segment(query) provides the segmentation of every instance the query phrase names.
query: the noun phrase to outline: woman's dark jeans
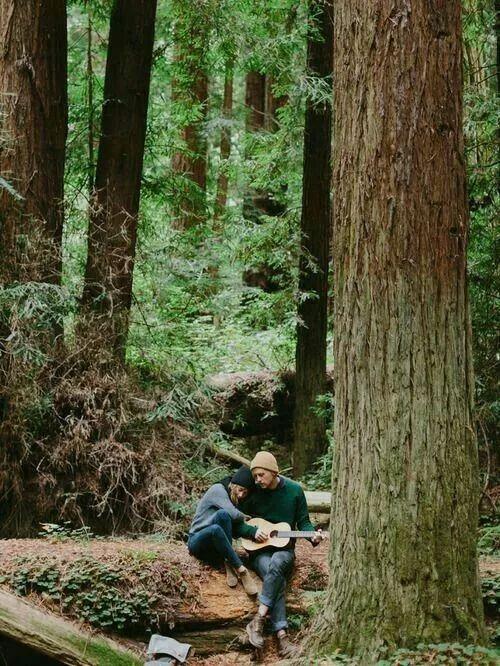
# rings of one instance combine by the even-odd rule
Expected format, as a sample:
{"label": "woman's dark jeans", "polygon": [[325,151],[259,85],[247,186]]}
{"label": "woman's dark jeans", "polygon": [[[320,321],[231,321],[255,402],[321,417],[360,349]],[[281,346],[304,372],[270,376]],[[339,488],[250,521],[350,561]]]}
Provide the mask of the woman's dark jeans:
{"label": "woman's dark jeans", "polygon": [[232,547],[232,520],[228,512],[221,509],[216,512],[213,517],[210,525],[189,536],[188,541],[188,549],[191,555],[209,564],[214,565],[226,560],[233,568],[237,569],[242,566],[242,561]]}

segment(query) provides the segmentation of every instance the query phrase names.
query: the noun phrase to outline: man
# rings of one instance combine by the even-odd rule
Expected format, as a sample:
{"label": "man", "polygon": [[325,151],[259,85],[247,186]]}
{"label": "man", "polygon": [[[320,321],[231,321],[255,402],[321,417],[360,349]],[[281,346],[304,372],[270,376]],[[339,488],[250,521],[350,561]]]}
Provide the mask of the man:
{"label": "man", "polygon": [[[260,603],[256,614],[246,628],[250,643],[259,649],[264,645],[263,632],[266,619],[270,620],[272,630],[276,633],[280,657],[292,657],[296,652],[296,648],[287,637],[287,626],[285,594],[286,579],[292,570],[295,557],[294,547],[296,542],[292,539],[289,547],[282,549],[271,548],[258,551],[250,555],[250,565],[263,580],[262,590],[258,597]],[[274,523],[283,522],[290,524],[292,530],[309,531],[314,533],[309,541],[316,546],[322,539],[321,533],[316,533],[310,520],[305,496],[301,486],[290,479],[279,475],[279,469],[275,457],[269,452],[261,451],[253,458],[250,467],[257,486],[255,492],[249,497],[244,506],[246,512]],[[263,544],[269,537],[260,529],[255,532],[254,539]]]}
{"label": "man", "polygon": [[253,537],[256,529],[244,524],[246,516],[237,507],[242,500],[246,498],[255,487],[253,476],[249,468],[243,465],[233,476],[213,485],[208,489],[199,502],[188,534],[188,549],[190,554],[203,561],[212,565],[216,565],[223,561],[226,569],[226,579],[229,587],[235,587],[240,580],[246,592],[251,596],[256,595],[258,590],[247,569],[232,546],[233,525],[238,526],[238,531],[241,536]]}

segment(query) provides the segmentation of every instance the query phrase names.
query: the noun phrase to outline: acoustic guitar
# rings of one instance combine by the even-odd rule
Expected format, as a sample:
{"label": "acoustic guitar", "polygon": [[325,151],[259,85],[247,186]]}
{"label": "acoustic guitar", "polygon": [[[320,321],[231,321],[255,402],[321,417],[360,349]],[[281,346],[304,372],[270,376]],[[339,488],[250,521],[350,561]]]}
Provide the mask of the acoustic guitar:
{"label": "acoustic guitar", "polygon": [[[291,538],[310,538],[318,533],[307,531],[297,531],[291,530],[291,526],[285,522],[274,524],[261,518],[253,518],[247,521],[247,524],[258,528],[270,536],[266,541],[261,543],[245,538],[241,539],[242,545],[245,550],[249,552],[269,547],[280,548],[286,547],[289,543]],[[320,532],[323,537],[328,536],[326,532]]]}

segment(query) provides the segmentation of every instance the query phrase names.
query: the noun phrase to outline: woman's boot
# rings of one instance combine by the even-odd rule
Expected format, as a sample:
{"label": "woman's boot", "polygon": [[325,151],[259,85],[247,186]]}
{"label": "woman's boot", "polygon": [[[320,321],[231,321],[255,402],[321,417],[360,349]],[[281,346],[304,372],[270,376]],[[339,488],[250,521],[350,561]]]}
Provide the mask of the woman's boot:
{"label": "woman's boot", "polygon": [[226,561],[225,560],[226,577],[227,585],[232,588],[236,587],[238,583],[238,577],[232,566]]}

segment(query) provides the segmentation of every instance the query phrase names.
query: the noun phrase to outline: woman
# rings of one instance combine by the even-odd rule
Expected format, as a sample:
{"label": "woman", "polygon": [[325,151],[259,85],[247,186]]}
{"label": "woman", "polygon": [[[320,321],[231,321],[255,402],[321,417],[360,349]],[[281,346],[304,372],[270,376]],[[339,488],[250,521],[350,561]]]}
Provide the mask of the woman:
{"label": "woman", "polygon": [[255,528],[244,524],[245,516],[236,506],[254,490],[254,482],[252,474],[247,466],[242,465],[232,477],[227,477],[220,482],[212,485],[199,501],[189,532],[188,541],[188,549],[190,554],[203,561],[215,566],[223,560],[226,570],[227,583],[231,587],[235,587],[240,579],[247,594],[252,595],[257,594],[258,590],[247,569],[232,546],[233,524],[237,525],[239,535],[251,538],[254,534]]}

